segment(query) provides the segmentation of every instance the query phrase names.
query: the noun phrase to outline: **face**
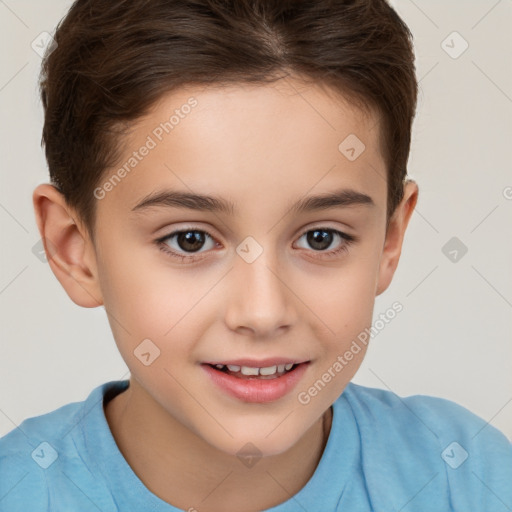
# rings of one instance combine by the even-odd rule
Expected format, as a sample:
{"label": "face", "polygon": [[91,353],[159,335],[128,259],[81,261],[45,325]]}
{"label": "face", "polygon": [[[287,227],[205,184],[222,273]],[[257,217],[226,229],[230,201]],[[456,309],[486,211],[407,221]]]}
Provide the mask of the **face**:
{"label": "face", "polygon": [[265,86],[238,85],[227,88],[187,88],[165,96],[148,115],[136,123],[126,142],[126,150],[117,166],[107,171],[96,192],[97,206],[94,252],[95,276],[118,348],[130,370],[138,394],[211,445],[233,455],[250,441],[265,455],[278,454],[294,445],[337,399],[362,362],[366,345],[342,364],[339,359],[371,322],[375,296],[388,286],[394,267],[386,258],[386,174],[376,117],[364,114],[347,100],[320,88],[301,85],[298,81],[284,80]]}

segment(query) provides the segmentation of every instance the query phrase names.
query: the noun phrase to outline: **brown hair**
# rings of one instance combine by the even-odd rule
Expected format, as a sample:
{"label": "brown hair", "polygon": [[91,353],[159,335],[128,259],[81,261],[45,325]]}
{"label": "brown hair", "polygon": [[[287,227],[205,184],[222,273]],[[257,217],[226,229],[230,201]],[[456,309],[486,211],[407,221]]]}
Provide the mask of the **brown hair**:
{"label": "brown hair", "polygon": [[76,0],[55,31],[55,50],[47,52],[42,64],[40,87],[45,116],[42,138],[52,182],[64,196],[68,204],[76,210],[92,237],[95,220],[95,199],[93,192],[106,170],[114,164],[119,156],[121,136],[128,123],[141,117],[166,93],[187,84],[269,83],[288,73],[327,87],[347,97],[363,110],[373,109],[378,114],[382,147],[387,169],[387,221],[402,198],[417,96],[412,35],[405,24],[385,0]]}

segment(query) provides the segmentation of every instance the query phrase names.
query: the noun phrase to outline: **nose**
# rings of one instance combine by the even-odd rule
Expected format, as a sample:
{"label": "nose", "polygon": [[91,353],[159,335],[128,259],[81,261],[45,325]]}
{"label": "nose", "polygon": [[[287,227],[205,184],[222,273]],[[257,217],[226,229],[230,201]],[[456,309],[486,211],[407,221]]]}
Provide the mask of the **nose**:
{"label": "nose", "polygon": [[241,334],[249,334],[262,339],[276,336],[289,330],[296,322],[298,317],[291,282],[276,263],[276,259],[268,257],[269,251],[265,251],[254,261],[250,263],[236,256],[233,270],[229,273],[227,294],[228,298],[225,315],[226,323],[229,328]]}

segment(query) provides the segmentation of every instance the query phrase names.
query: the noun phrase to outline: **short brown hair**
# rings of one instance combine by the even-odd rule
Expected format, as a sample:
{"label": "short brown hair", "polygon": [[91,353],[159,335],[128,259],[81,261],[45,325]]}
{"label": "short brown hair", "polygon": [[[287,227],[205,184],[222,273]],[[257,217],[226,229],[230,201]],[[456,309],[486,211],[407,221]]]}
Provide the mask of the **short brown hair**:
{"label": "short brown hair", "polygon": [[242,83],[266,84],[289,73],[331,88],[349,98],[364,110],[371,108],[378,113],[382,147],[387,169],[387,221],[402,198],[417,98],[417,89],[411,31],[385,0],[77,0],[56,28],[55,39],[57,46],[43,58],[40,87],[45,116],[42,138],[52,182],[76,211],[94,239],[95,201],[93,191],[106,171],[119,158],[121,127],[145,114],[165,94],[187,84],[216,85]]}

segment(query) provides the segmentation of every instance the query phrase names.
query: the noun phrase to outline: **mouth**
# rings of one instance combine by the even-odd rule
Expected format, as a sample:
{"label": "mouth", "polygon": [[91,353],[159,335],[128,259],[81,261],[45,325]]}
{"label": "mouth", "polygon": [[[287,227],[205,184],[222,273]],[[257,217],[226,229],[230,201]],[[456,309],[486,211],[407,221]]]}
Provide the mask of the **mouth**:
{"label": "mouth", "polygon": [[212,381],[222,392],[244,402],[261,403],[276,401],[290,393],[302,377],[311,361],[288,361],[281,359],[271,361],[257,362],[245,360],[240,361],[202,363],[201,365]]}
{"label": "mouth", "polygon": [[283,364],[261,367],[255,366],[253,367],[244,365],[224,364],[209,364],[209,366],[216,370],[240,379],[254,379],[267,380],[279,378],[295,369],[299,365],[291,362]]}

